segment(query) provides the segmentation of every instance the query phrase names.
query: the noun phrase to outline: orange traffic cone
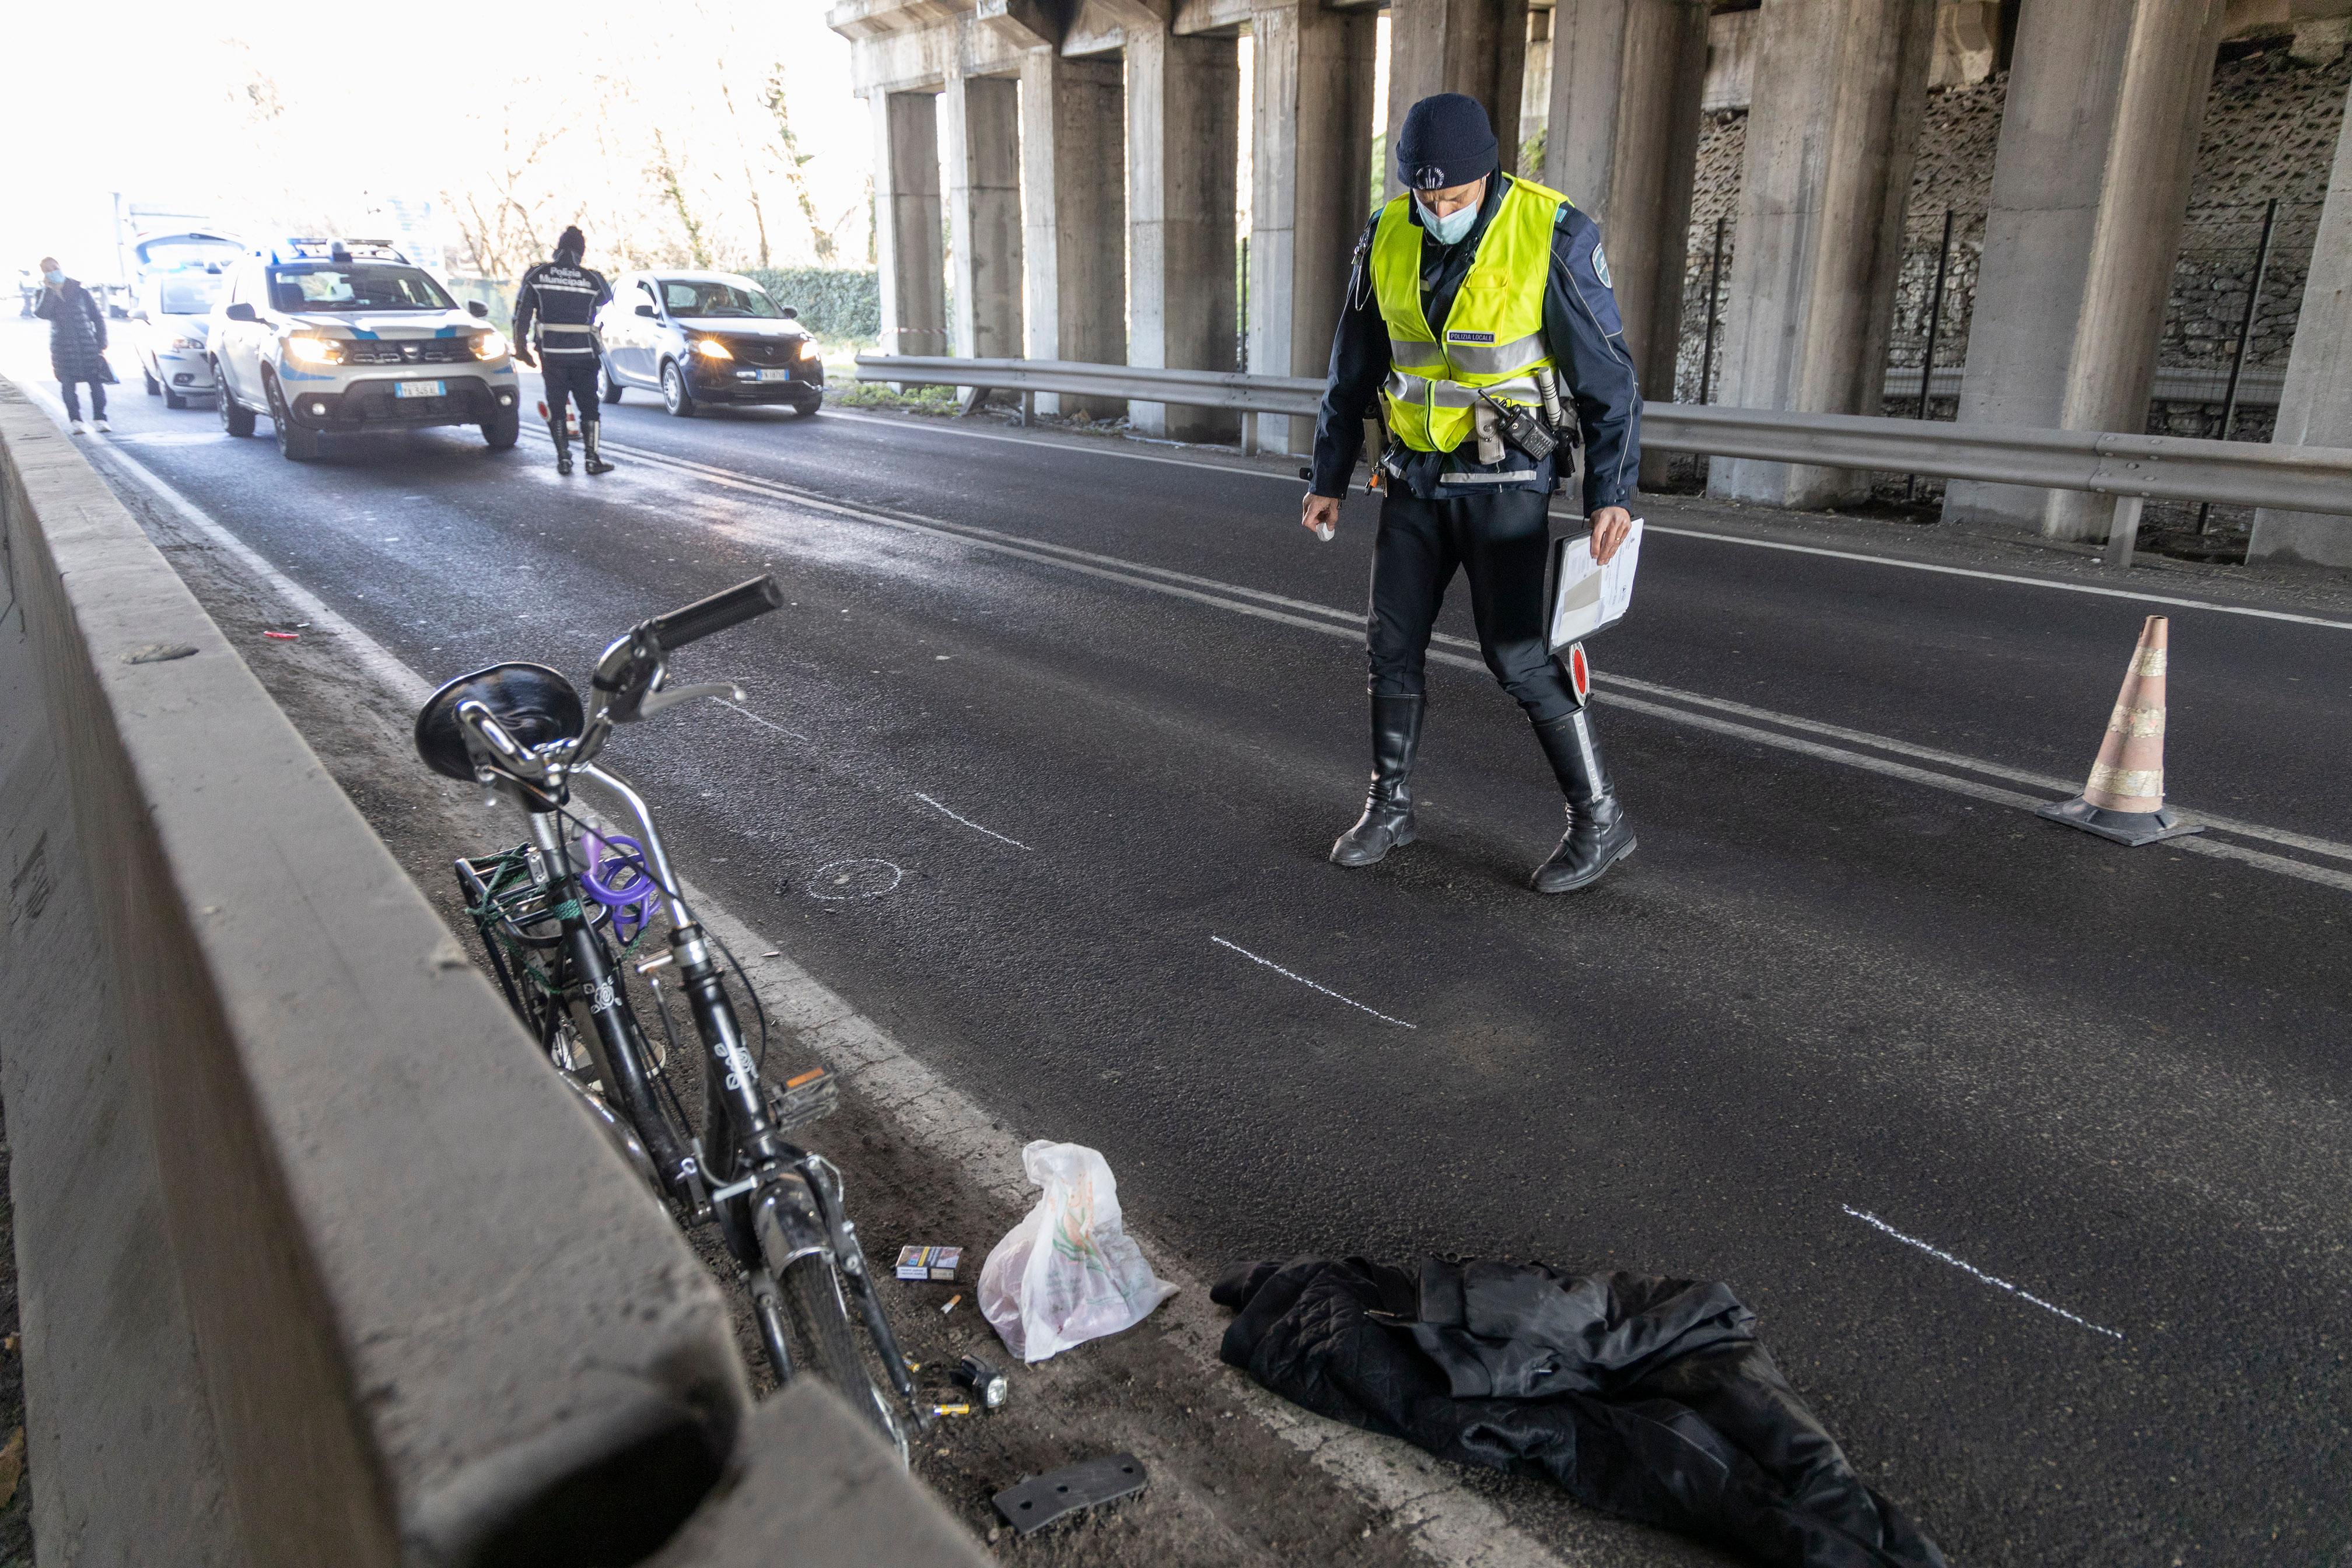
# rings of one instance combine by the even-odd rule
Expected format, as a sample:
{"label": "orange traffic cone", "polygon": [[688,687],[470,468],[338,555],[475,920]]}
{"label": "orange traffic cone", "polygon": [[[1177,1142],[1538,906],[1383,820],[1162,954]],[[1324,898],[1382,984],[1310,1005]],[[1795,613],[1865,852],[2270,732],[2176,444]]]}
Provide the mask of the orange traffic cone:
{"label": "orange traffic cone", "polygon": [[2200,831],[2164,806],[2163,763],[2168,618],[2153,615],[2147,618],[2084,792],[2073,800],[2039,808],[2039,815],[2133,847]]}

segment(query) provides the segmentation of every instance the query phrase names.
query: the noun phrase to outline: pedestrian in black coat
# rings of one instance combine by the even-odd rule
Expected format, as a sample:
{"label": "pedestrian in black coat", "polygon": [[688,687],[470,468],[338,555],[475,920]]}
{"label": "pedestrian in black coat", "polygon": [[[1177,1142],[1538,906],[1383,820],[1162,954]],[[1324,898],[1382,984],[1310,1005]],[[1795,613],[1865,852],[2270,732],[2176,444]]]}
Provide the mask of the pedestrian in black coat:
{"label": "pedestrian in black coat", "polygon": [[45,287],[34,313],[50,325],[50,357],[74,434],[86,434],[92,426],[82,422],[77,384],[87,384],[90,390],[91,416],[96,431],[107,432],[105,385],[115,380],[104,356],[109,342],[105,310],[79,282],[62,273],[56,258],[43,258],[40,266]]}

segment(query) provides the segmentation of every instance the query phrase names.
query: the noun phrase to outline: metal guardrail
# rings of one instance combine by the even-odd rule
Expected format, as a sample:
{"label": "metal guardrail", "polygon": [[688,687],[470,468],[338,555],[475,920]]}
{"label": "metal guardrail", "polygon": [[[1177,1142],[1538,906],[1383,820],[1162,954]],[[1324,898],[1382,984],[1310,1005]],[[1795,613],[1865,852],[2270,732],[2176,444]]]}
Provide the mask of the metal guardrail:
{"label": "metal guardrail", "polygon": [[[2227,364],[2216,367],[2161,367],[2156,372],[2150,395],[2153,402],[2217,405],[2226,402],[2229,369]],[[2237,402],[2240,408],[2275,407],[2281,403],[2285,371],[2275,367],[2251,366],[2241,374]],[[1921,372],[1917,366],[1895,367],[1887,370],[1883,395],[1889,399],[1917,399],[1921,389]],[[1965,374],[1959,365],[1937,366],[1930,382],[1931,395],[1937,398],[1958,398]]]}
{"label": "metal guardrail", "polygon": [[[2352,517],[2352,450],[2087,431],[2033,429],[1881,417],[1648,403],[1643,410],[1643,445],[1650,449],[2086,491],[2117,498],[2119,527],[2111,532],[2111,554],[2128,561],[2140,501],[2206,501]],[[857,380],[1047,392],[1310,417],[1318,410],[1324,385],[1319,380],[1059,361],[860,355]]]}

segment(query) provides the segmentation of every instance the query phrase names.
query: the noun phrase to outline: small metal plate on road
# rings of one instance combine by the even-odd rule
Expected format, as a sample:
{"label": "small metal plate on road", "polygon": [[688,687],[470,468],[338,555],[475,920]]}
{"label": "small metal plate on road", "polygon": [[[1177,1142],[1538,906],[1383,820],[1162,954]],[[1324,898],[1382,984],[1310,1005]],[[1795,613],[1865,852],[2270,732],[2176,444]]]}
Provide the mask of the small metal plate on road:
{"label": "small metal plate on road", "polygon": [[1140,1491],[1147,1482],[1143,1465],[1133,1455],[1123,1453],[1080,1462],[1022,1482],[995,1495],[992,1502],[1001,1516],[1024,1536],[1074,1510],[1123,1499]]}

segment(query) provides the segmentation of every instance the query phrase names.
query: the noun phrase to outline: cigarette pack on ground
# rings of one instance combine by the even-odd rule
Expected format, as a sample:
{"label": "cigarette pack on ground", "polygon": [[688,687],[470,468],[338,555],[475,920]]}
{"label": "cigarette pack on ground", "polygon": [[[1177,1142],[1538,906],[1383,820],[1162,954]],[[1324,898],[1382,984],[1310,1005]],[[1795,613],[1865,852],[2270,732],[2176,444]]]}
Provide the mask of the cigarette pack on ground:
{"label": "cigarette pack on ground", "polygon": [[902,1247],[896,1263],[896,1277],[902,1280],[926,1281],[951,1281],[956,1279],[961,1250],[960,1247],[907,1246]]}

